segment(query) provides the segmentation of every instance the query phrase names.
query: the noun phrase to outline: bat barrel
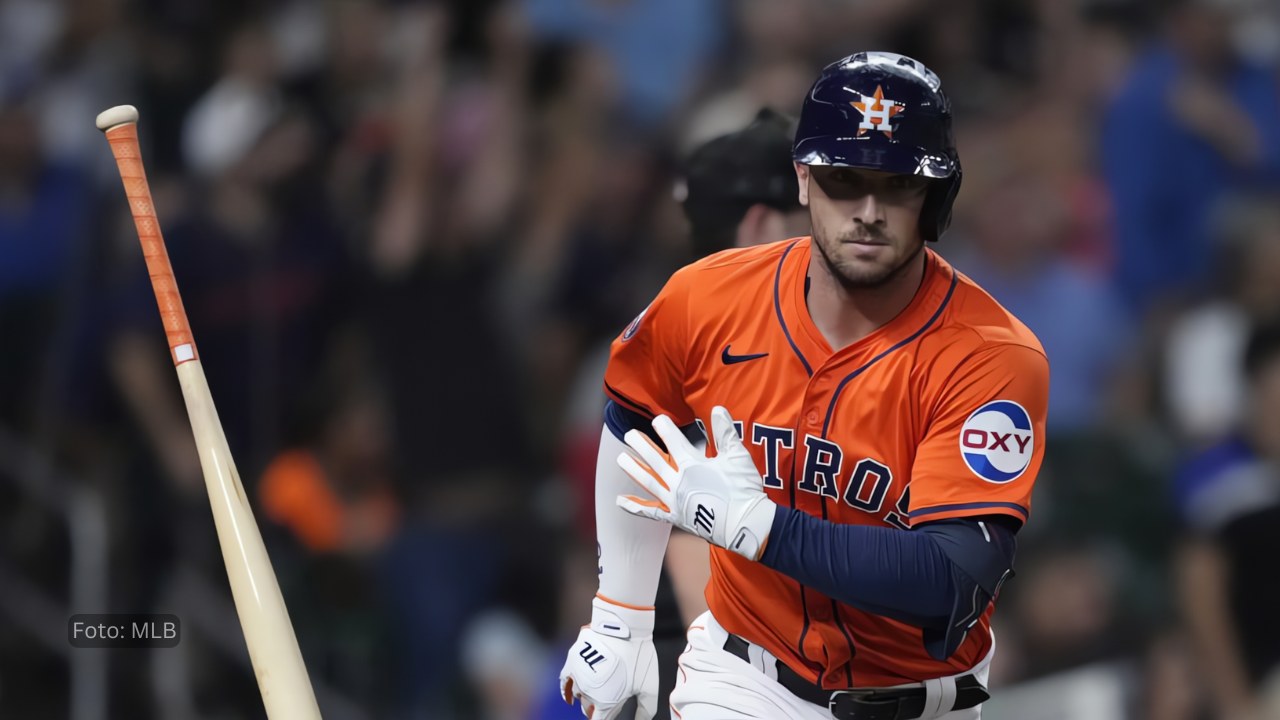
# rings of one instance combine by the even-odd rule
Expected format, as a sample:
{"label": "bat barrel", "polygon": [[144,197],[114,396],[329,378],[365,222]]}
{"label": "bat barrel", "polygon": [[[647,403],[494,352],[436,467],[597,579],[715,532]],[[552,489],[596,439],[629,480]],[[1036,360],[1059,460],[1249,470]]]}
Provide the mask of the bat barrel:
{"label": "bat barrel", "polygon": [[200,361],[178,364],[177,372],[196,440],[226,570],[248,650],[268,716],[272,719],[320,718],[316,700],[277,579],[232,457]]}

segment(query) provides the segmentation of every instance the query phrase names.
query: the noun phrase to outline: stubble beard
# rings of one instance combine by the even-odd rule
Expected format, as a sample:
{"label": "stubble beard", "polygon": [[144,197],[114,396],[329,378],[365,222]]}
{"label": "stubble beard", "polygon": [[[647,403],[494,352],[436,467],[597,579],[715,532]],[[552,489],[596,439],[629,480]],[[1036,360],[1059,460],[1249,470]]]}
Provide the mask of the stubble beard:
{"label": "stubble beard", "polygon": [[[813,244],[817,247],[827,271],[846,291],[865,290],[883,287],[903,275],[924,249],[924,243],[920,242],[913,251],[896,264],[869,271],[851,262],[846,263],[833,258],[827,249],[827,243],[819,239],[815,231]],[[834,244],[839,245],[845,238],[838,238]]]}

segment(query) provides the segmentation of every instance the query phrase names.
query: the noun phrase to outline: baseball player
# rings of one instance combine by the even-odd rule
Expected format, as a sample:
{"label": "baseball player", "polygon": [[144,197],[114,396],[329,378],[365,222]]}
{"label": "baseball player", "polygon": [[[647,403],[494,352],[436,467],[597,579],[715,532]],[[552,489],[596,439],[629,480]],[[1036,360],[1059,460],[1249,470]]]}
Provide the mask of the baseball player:
{"label": "baseball player", "polygon": [[561,676],[563,696],[596,720],[612,718],[626,698],[637,696],[642,714],[653,714],[657,679],[651,632],[656,581],[672,525],[712,544],[706,612],[691,625],[670,704],[673,716],[688,720],[715,718],[979,719],[995,642],[989,624],[995,597],[1012,568],[1016,534],[1028,517],[1031,491],[1043,454],[1049,366],[1037,338],[1022,324],[927,246],[945,231],[961,178],[947,100],[934,73],[910,57],[863,51],[825,67],[804,101],[792,150],[801,203],[808,207],[813,235],[709,256],[676,272],[652,303],[614,341],[605,380],[608,402],[597,469],[599,587],[590,621],[569,651]]}

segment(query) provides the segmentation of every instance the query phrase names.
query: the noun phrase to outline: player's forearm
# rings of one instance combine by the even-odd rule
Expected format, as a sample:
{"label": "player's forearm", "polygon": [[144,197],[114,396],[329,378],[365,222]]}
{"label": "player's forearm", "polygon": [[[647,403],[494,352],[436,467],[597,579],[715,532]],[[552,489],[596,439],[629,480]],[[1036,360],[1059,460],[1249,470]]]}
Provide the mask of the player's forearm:
{"label": "player's forearm", "polygon": [[641,607],[650,607],[654,604],[662,563],[671,529],[671,525],[634,516],[618,507],[616,499],[619,495],[636,493],[636,485],[617,465],[617,456],[628,451],[625,444],[606,426],[602,432],[596,472],[595,503],[599,557],[599,594],[612,602]]}
{"label": "player's forearm", "polygon": [[761,563],[840,601],[873,612],[892,615],[917,625],[941,623],[950,614],[956,592],[951,576],[951,561],[929,535],[890,528],[830,523],[798,511],[779,507]]}
{"label": "player's forearm", "polygon": [[761,563],[848,605],[924,628],[929,651],[937,657],[947,657],[963,639],[963,630],[984,611],[999,584],[1012,565],[1014,546],[1012,529],[971,519],[940,521],[915,530],[840,524],[823,520],[792,509],[778,507]]}

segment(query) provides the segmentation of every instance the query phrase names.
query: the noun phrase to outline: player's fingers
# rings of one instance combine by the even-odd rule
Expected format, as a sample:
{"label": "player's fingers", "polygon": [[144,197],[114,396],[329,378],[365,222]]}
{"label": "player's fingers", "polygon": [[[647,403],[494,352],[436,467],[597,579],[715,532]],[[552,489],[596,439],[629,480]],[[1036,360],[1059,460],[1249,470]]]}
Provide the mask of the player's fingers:
{"label": "player's fingers", "polygon": [[562,696],[566,704],[571,705],[573,704],[573,680],[571,676],[561,676],[562,692]]}
{"label": "player's fingers", "polygon": [[669,522],[670,512],[666,505],[656,501],[648,501],[632,496],[617,496],[616,504],[629,513],[642,517],[661,522]]}
{"label": "player's fingers", "polygon": [[626,453],[621,453],[617,459],[618,465],[646,492],[664,502],[670,502],[671,492],[670,487],[658,474],[655,470],[646,463]]}
{"label": "player's fingers", "polygon": [[[670,479],[679,474],[660,449],[643,433],[637,430],[630,430],[625,434],[624,439],[648,469],[646,474],[656,479],[663,488],[670,488]],[[636,462],[635,458],[628,454],[624,453],[619,456],[619,464],[622,457],[627,457]],[[639,482],[643,482],[641,478],[633,476]]]}
{"label": "player's fingers", "polygon": [[717,455],[730,451],[742,443],[733,419],[727,409],[722,406],[715,406],[711,413],[712,434],[716,447]]}
{"label": "player's fingers", "polygon": [[659,437],[665,445],[670,456],[675,460],[677,468],[684,468],[697,457],[693,447],[678,426],[666,415],[660,415],[653,420],[652,425]]}

